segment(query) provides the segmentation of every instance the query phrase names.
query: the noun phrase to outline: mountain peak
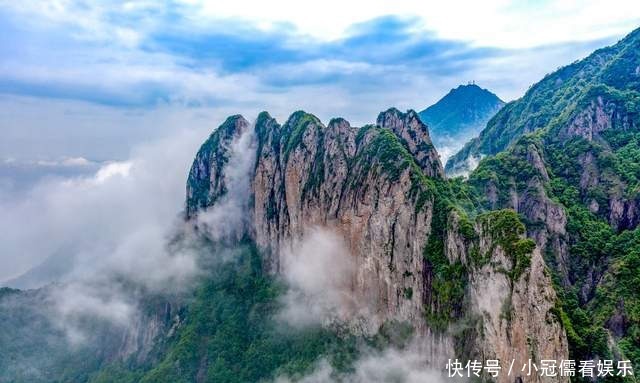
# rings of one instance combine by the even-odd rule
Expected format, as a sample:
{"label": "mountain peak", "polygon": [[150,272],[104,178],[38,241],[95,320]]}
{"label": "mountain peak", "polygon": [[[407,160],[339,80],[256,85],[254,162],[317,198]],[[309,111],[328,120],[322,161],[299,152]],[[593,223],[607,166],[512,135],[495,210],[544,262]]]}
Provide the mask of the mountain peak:
{"label": "mountain peak", "polygon": [[[471,108],[492,109],[497,105],[501,106],[505,104],[499,97],[490,91],[475,84],[475,83],[465,85],[463,84],[451,89],[448,93],[437,102],[419,113],[421,117],[425,117],[429,120],[438,119],[438,116],[448,113],[452,113],[456,110],[462,110]],[[442,124],[442,121],[434,121],[436,125]],[[431,127],[432,123],[425,121]]]}
{"label": "mountain peak", "polygon": [[473,83],[465,85],[461,85],[452,89],[435,104],[425,109],[419,113],[420,119],[427,124],[430,130],[432,139],[435,145],[439,150],[444,159],[461,147],[470,138],[475,136],[485,127],[487,123],[502,107],[505,103],[493,93]]}
{"label": "mountain peak", "polygon": [[497,95],[485,88],[480,87],[474,83],[470,83],[468,84],[462,84],[456,87],[451,89],[440,101],[444,100],[451,97],[467,96],[476,97],[484,97],[495,102],[499,102],[504,103]]}
{"label": "mountain peak", "polygon": [[455,88],[451,89],[450,94],[451,92],[468,91],[478,91],[489,92],[487,93],[494,94],[486,89],[482,88],[474,83],[469,83],[467,84],[462,84],[458,86]]}
{"label": "mountain peak", "polygon": [[395,108],[391,108],[386,111],[379,114],[377,121],[378,126],[391,130],[397,137],[401,139],[409,152],[414,155],[418,163],[428,176],[438,178],[443,177],[444,173],[439,156],[434,147],[430,138],[428,128],[421,120],[415,111],[409,110],[404,113]]}

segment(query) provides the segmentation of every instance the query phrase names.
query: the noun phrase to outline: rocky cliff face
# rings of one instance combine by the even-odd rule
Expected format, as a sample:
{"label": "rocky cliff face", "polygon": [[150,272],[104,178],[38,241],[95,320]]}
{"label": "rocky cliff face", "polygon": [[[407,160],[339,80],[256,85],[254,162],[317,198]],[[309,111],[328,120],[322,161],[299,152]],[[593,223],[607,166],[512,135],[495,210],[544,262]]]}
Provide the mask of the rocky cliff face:
{"label": "rocky cliff face", "polygon": [[[450,199],[442,191],[447,182],[437,153],[431,144],[428,129],[412,110],[406,113],[391,109],[378,115],[377,124],[354,129],[344,119],[333,119],[326,127],[314,115],[296,111],[282,126],[265,112],[258,116],[254,128],[256,159],[251,174],[251,201],[247,215],[251,217],[246,231],[262,252],[264,264],[274,274],[282,273],[290,244],[315,227],[326,228],[342,237],[355,266],[351,275],[350,290],[355,300],[366,303],[365,331],[375,332],[386,321],[406,321],[423,334],[438,334],[438,347],[451,355],[465,353],[484,359],[492,357],[506,359],[567,359],[567,343],[563,328],[552,314],[555,295],[540,252],[531,248],[513,250],[513,243],[522,240],[523,231],[505,241],[491,226],[478,221],[474,226],[460,225],[461,217],[444,202]],[[187,212],[190,217],[208,209],[223,195],[227,169],[219,166],[219,152],[227,158],[228,138],[240,136],[247,126],[243,118],[236,116],[231,118],[202,145],[191,170],[187,190]],[[475,337],[473,341],[451,331],[454,323],[473,319]],[[464,302],[452,302],[444,280],[459,278]],[[440,270],[458,265],[464,273],[444,276]],[[444,263],[432,256],[430,252],[446,254]],[[444,326],[430,322],[430,318],[445,318]],[[436,221],[434,214],[447,217]],[[231,126],[239,131],[226,130]]]}
{"label": "rocky cliff face", "polygon": [[186,198],[187,199],[185,212],[188,219],[199,210],[213,205],[219,198],[227,193],[228,189],[227,184],[228,180],[224,175],[224,168],[228,164],[231,153],[231,146],[233,141],[238,139],[250,126],[249,122],[239,115],[235,115],[228,118],[209,138],[197,153],[188,176]]}
{"label": "rocky cliff face", "polygon": [[161,296],[137,291],[144,300],[144,307],[126,323],[117,323],[83,312],[63,317],[60,312],[60,302],[56,297],[57,289],[65,286],[53,284],[44,288],[23,291],[0,288],[0,324],[3,334],[0,338],[4,353],[0,359],[0,382],[40,382],[85,380],[85,376],[96,372],[100,365],[126,362],[138,366],[156,363],[160,353],[166,341],[180,324],[180,308],[184,307],[185,301],[176,297]]}
{"label": "rocky cliff face", "polygon": [[[391,110],[381,114],[379,119],[394,129],[371,126],[360,129],[352,128],[346,120],[334,119],[326,127],[314,116],[297,111],[281,126],[265,112],[256,121],[257,156],[252,185],[253,198],[251,235],[264,254],[267,268],[276,274],[281,271],[284,251],[291,243],[302,238],[306,231],[319,225],[341,235],[355,263],[351,289],[359,301],[371,303],[370,327],[375,328],[388,319],[406,320],[421,327],[423,249],[429,235],[433,203],[427,185],[422,183],[423,173],[442,176],[442,167],[433,148],[429,144],[427,128],[418,120],[413,112],[406,114]],[[394,135],[394,131],[406,138],[406,150]],[[415,155],[422,167],[416,166]]]}
{"label": "rocky cliff face", "polygon": [[[636,251],[636,244],[625,239],[637,236],[639,220],[638,189],[638,130],[640,126],[639,96],[632,73],[624,76],[629,81],[610,83],[606,74],[613,66],[619,71],[635,70],[638,60],[637,52],[638,40],[637,30],[616,46],[594,53],[592,59],[599,58],[598,62],[585,62],[573,68],[568,67],[554,75],[564,78],[551,94],[566,94],[563,83],[575,80],[567,77],[577,74],[571,70],[582,68],[576,73],[598,72],[598,78],[608,84],[589,84],[572,97],[574,102],[566,105],[552,104],[554,108],[562,107],[555,117],[534,133],[514,138],[507,149],[482,161],[477,169],[469,174],[469,183],[478,193],[486,209],[512,208],[523,217],[527,227],[527,235],[535,241],[561,288],[559,303],[567,316],[564,321],[571,330],[571,351],[575,359],[601,358],[603,354],[631,358],[637,355],[638,343],[630,332],[634,322],[628,298],[622,292],[630,285],[618,270],[621,265],[631,265]],[[621,56],[628,60],[621,67]],[[610,52],[620,52],[619,56],[610,56]],[[535,87],[544,87],[545,80]],[[621,346],[629,342],[632,346]]]}
{"label": "rocky cliff face", "polygon": [[[569,141],[584,141],[590,148],[578,154],[576,169],[580,176],[578,185],[585,201],[593,213],[605,217],[612,226],[618,230],[633,229],[640,223],[640,206],[636,194],[629,191],[630,183],[620,169],[613,169],[609,161],[619,156],[621,136],[636,131],[639,126],[638,112],[634,106],[629,104],[629,100],[624,100],[606,90],[594,90],[576,109],[568,120],[558,128],[556,137],[551,141],[557,146]],[[602,195],[598,198],[595,194],[594,190],[600,190]],[[565,169],[564,175],[569,175],[572,169]]]}
{"label": "rocky cliff face", "polygon": [[406,113],[402,113],[394,108],[392,108],[378,116],[377,121],[378,126],[389,129],[397,136],[427,176],[435,178],[444,178],[444,172],[437,152],[433,146],[429,134],[427,126],[421,122],[417,114],[411,110]]}
{"label": "rocky cliff face", "polygon": [[[497,381],[506,383],[520,381],[543,382],[568,382],[568,378],[554,377],[525,376],[520,369],[531,361],[539,365],[541,359],[562,360],[568,357],[568,344],[563,328],[555,314],[556,293],[553,288],[540,250],[529,240],[523,238],[524,228],[512,211],[498,211],[480,216],[474,225],[475,237],[470,243],[454,233],[460,230],[458,219],[453,215],[451,222],[446,249],[450,262],[462,262],[469,271],[466,322],[476,337],[467,340],[464,349],[470,359],[498,359],[514,365],[511,375],[502,374]],[[466,245],[461,250],[460,244]]]}

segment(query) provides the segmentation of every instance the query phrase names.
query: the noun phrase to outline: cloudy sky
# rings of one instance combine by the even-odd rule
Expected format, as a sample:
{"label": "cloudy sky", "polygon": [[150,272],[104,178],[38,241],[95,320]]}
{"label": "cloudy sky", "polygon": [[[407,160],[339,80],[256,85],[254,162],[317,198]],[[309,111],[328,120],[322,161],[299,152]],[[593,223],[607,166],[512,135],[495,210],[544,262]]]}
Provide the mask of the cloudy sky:
{"label": "cloudy sky", "polygon": [[298,108],[313,112],[324,120],[341,115],[356,125],[374,121],[378,111],[391,107],[423,109],[460,83],[475,81],[508,101],[520,97],[529,85],[559,66],[582,57],[595,48],[614,42],[640,24],[640,9],[635,1],[458,1],[384,0],[350,1],[239,0],[227,1],[172,0],[168,1],[0,0],[0,125],[4,138],[0,143],[0,158],[49,160],[64,157],[84,157],[99,160],[127,157],[132,144],[169,132],[184,119],[183,123],[215,126],[229,113],[243,113],[250,119],[265,108],[282,120]]}
{"label": "cloudy sky", "polygon": [[[389,107],[423,109],[460,84],[474,81],[507,101],[520,97],[530,85],[558,67],[585,56],[594,49],[613,43],[640,25],[640,8],[635,1],[507,1],[503,0],[471,1],[378,0],[358,1],[233,0],[229,1],[171,0],[166,1],[0,0],[0,210],[0,280],[17,275],[56,252],[66,243],[77,243],[76,234],[99,242],[102,237],[84,230],[98,225],[105,231],[115,224],[124,229],[102,246],[107,250],[129,232],[171,218],[181,207],[188,165],[199,143],[230,114],[241,113],[251,120],[262,110],[268,110],[281,121],[299,108],[314,113],[324,121],[336,116],[346,117],[354,126],[374,121],[378,112]],[[138,206],[145,206],[149,219],[123,219],[116,211],[135,212]],[[82,211],[77,220],[68,218],[70,209]],[[151,215],[162,204],[162,217]],[[109,173],[109,169],[130,170]]]}

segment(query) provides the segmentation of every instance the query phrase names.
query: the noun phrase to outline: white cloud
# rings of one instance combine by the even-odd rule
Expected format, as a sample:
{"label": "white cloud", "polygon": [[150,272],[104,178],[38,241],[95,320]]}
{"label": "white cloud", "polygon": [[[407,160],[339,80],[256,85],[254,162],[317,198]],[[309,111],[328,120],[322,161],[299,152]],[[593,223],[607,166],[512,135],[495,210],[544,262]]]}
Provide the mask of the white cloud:
{"label": "white cloud", "polygon": [[98,286],[85,283],[70,283],[65,285],[61,285],[50,291],[50,297],[55,303],[53,309],[56,315],[50,318],[52,324],[65,331],[67,338],[72,345],[84,343],[87,337],[86,330],[83,330],[79,324],[88,315],[96,319],[107,321],[112,324],[125,328],[130,322],[135,313],[135,303],[128,298],[127,294],[112,287]]}
{"label": "white cloud", "polygon": [[214,241],[239,240],[246,231],[249,218],[249,204],[251,189],[251,175],[255,161],[255,146],[253,128],[249,128],[231,143],[229,159],[224,169],[225,184],[228,192],[218,200],[213,206],[197,214],[197,222],[199,226],[205,229],[208,236]]}
{"label": "white cloud", "polygon": [[93,179],[89,180],[95,183],[101,184],[107,181],[111,178],[115,176],[128,177],[133,163],[131,162],[113,162],[107,164],[100,168]]}
{"label": "white cloud", "polygon": [[90,161],[83,157],[66,157],[61,160],[60,164],[63,166],[87,166],[91,164],[91,161]]}
{"label": "white cloud", "polygon": [[[583,41],[606,37],[612,42],[640,22],[638,11],[633,2],[620,1],[604,5],[600,2],[547,2],[542,8],[503,1],[427,3],[403,0],[391,3],[380,0],[369,2],[295,2],[278,0],[274,3],[245,1],[221,2],[192,1],[163,4],[152,2],[81,3],[71,0],[29,1],[4,3],[0,6],[15,11],[28,26],[24,44],[16,44],[19,54],[3,57],[0,63],[0,78],[27,85],[23,90],[44,88],[36,97],[62,97],[137,107],[133,113],[147,112],[159,104],[164,109],[200,105],[250,116],[266,109],[282,121],[294,110],[306,109],[326,121],[335,116],[345,117],[355,126],[373,122],[378,112],[392,106],[419,110],[431,104],[453,87],[470,80],[490,89],[507,101],[519,97],[527,87],[555,68],[585,56],[595,45],[561,45],[568,41]],[[427,71],[419,63],[392,62],[384,64],[351,57],[318,57],[270,62],[250,68],[221,68],[222,57],[213,56],[203,62],[188,55],[174,54],[138,47],[146,37],[167,29],[185,39],[210,32],[232,34],[263,25],[286,30],[278,44],[295,52],[309,46],[320,48],[319,41],[347,36],[354,33],[354,24],[385,15],[405,16],[419,19],[412,29],[415,39],[435,33],[440,38],[455,39],[483,46],[528,49],[503,50],[500,54],[468,58],[450,68],[444,62],[441,74]],[[15,115],[24,104],[6,103],[0,99],[0,125],[24,138],[24,120],[18,123]],[[66,146],[75,144],[79,140],[64,133],[77,128],[65,116],[55,127]],[[9,135],[0,145],[0,157],[19,157],[14,142]],[[64,144],[59,140],[42,142],[38,148],[46,151]],[[140,121],[135,121],[124,135],[131,136],[142,130]],[[48,110],[39,110],[19,117],[30,120],[46,114]],[[52,50],[46,37],[61,35],[55,45]],[[90,157],[85,153],[62,152],[57,155]],[[119,121],[111,121],[111,131],[123,130]],[[159,117],[155,129],[166,129],[166,123]],[[87,107],[92,112],[104,116],[104,110]],[[526,48],[541,44],[555,44],[536,49]],[[282,23],[294,24],[296,32]],[[35,140],[39,136],[34,132],[28,140]],[[91,125],[81,134],[94,131]],[[41,124],[53,125],[44,118]]]}
{"label": "white cloud", "polygon": [[[146,108],[122,108],[79,101],[5,95],[0,97],[0,124],[3,138],[0,142],[0,157],[14,159],[14,165],[29,163],[39,160],[59,163],[66,158],[82,157],[96,163],[115,160],[126,161],[145,143],[156,142],[185,129],[201,132],[201,140],[229,115],[240,112],[236,105],[217,105],[213,107],[190,108],[180,105],[162,105]],[[186,177],[186,173],[180,176]]]}
{"label": "white cloud", "polygon": [[[136,148],[128,161],[105,163],[93,175],[68,178],[45,179],[23,193],[4,197],[0,205],[0,259],[1,269],[0,280],[16,276],[56,253],[75,257],[79,275],[108,266],[113,269],[115,263],[123,273],[139,273],[143,280],[157,272],[164,276],[173,271],[179,274],[190,268],[179,258],[169,258],[165,249],[166,237],[183,206],[186,176],[193,156],[206,132],[183,130],[170,136]],[[171,269],[173,259],[177,270]]]}
{"label": "white cloud", "polygon": [[[55,315],[51,316],[52,323],[64,331],[73,344],[87,340],[86,317],[95,318],[120,327],[128,327],[140,312],[137,304],[142,292],[178,294],[192,288],[201,274],[199,260],[202,252],[189,239],[190,232],[180,213],[184,206],[186,179],[194,154],[208,132],[201,130],[182,129],[170,135],[136,147],[127,161],[103,163],[93,174],[68,177],[45,178],[24,193],[10,194],[0,200],[0,281],[16,276],[40,264],[25,280],[33,288],[56,280],[56,286],[43,291],[51,298]],[[173,240],[185,237],[185,243]]]}
{"label": "white cloud", "polygon": [[[50,23],[71,25],[77,28],[75,35],[78,39],[115,43],[127,47],[133,47],[140,41],[141,33],[132,28],[114,27],[109,19],[114,13],[130,13],[134,11],[149,11],[162,6],[160,4],[143,6],[128,6],[119,2],[87,2],[75,0],[47,0],[43,1],[27,0],[18,2],[1,0],[0,7],[5,7],[26,15],[33,14],[40,16]],[[34,27],[39,20],[35,19],[27,19],[30,26]],[[145,25],[139,25],[141,29]]]}
{"label": "white cloud", "polygon": [[[265,31],[291,29],[302,37],[306,36],[322,40],[334,40],[348,36],[354,24],[362,23],[378,17],[391,16],[418,18],[423,26],[414,28],[416,34],[432,31],[440,38],[468,41],[480,46],[494,46],[508,48],[525,48],[556,43],[593,40],[623,34],[636,27],[640,21],[640,9],[634,0],[613,0],[606,2],[595,0],[554,0],[541,2],[524,2],[509,0],[493,0],[478,2],[455,0],[442,2],[413,0],[399,0],[392,2],[383,0],[353,1],[347,2],[336,0],[305,2],[290,0],[277,0],[266,2],[251,0],[222,1],[212,0],[179,0],[164,4],[146,1],[85,3],[69,0],[44,1],[26,0],[19,2],[6,1],[0,4],[22,12],[39,14],[52,22],[76,25],[84,31],[83,37],[117,42],[126,47],[136,46],[146,31],[159,27],[153,15],[164,15],[170,7],[188,19],[192,28],[210,28],[220,20],[235,19],[254,25]],[[113,28],[110,24],[113,15],[124,17],[137,16],[140,21],[136,28],[124,27]]]}
{"label": "white cloud", "polygon": [[326,360],[321,360],[313,372],[301,377],[289,377],[281,376],[276,379],[276,383],[330,383],[346,381],[356,383],[385,383],[389,382],[408,383],[458,383],[465,382],[465,379],[447,377],[444,371],[446,354],[441,353],[441,350],[434,349],[431,342],[423,338],[415,338],[404,348],[390,347],[381,351],[363,350],[363,355],[354,363],[353,372],[343,373],[334,370]]}
{"label": "white cloud", "polygon": [[336,0],[305,2],[290,0],[278,0],[267,2],[244,0],[225,2],[213,0],[182,0],[193,8],[193,17],[203,23],[208,18],[240,18],[257,24],[267,30],[281,27],[282,23],[292,24],[300,33],[327,40],[341,38],[348,34],[351,26],[378,17],[390,15],[421,18],[425,29],[437,32],[438,37],[467,41],[483,46],[496,46],[508,48],[522,48],[561,42],[584,41],[622,34],[637,26],[640,21],[640,9],[634,0],[616,0],[605,2],[595,0],[585,1],[547,1],[543,3],[496,0],[473,2],[461,0],[443,1],[398,0],[391,2],[383,0],[353,1],[347,2]]}
{"label": "white cloud", "polygon": [[354,277],[354,267],[352,255],[348,251],[346,245],[340,236],[326,228],[316,227],[310,229],[299,239],[294,241],[282,251],[282,275],[288,286],[287,293],[282,297],[283,309],[279,316],[281,320],[295,327],[301,327],[320,324],[328,324],[334,321],[341,321],[355,319],[356,315],[362,315],[366,308],[363,303],[356,301],[350,288],[350,282]]}
{"label": "white cloud", "polygon": [[[82,157],[62,157],[64,158],[53,160],[39,160],[35,161],[35,165],[39,166],[48,167],[81,167],[88,166],[92,164],[92,162]],[[15,163],[17,161],[13,158],[9,158],[8,160],[5,160],[5,164]]]}

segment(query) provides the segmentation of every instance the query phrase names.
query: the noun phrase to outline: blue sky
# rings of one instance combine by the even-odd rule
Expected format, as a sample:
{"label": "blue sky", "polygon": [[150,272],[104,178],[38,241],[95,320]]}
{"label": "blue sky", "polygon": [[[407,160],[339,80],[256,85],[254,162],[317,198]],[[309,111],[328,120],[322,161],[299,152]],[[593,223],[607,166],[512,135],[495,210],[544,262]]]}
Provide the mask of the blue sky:
{"label": "blue sky", "polygon": [[[556,68],[582,57],[598,47],[612,43],[640,24],[640,8],[631,1],[545,1],[427,2],[421,1],[307,2],[280,0],[266,2],[239,0],[228,2],[188,0],[162,1],[136,1],[28,0],[17,2],[0,0],[0,126],[6,137],[0,145],[0,158],[82,156],[104,158],[125,156],[130,144],[169,132],[173,127],[148,117],[151,113],[187,113],[214,127],[226,114],[243,113],[250,119],[263,109],[282,119],[295,110],[305,109],[325,120],[340,115],[359,125],[375,120],[377,112],[390,106],[421,109],[433,103],[453,87],[472,80],[509,101],[522,95],[528,86]],[[90,109],[96,120],[89,124],[85,115]]]}

